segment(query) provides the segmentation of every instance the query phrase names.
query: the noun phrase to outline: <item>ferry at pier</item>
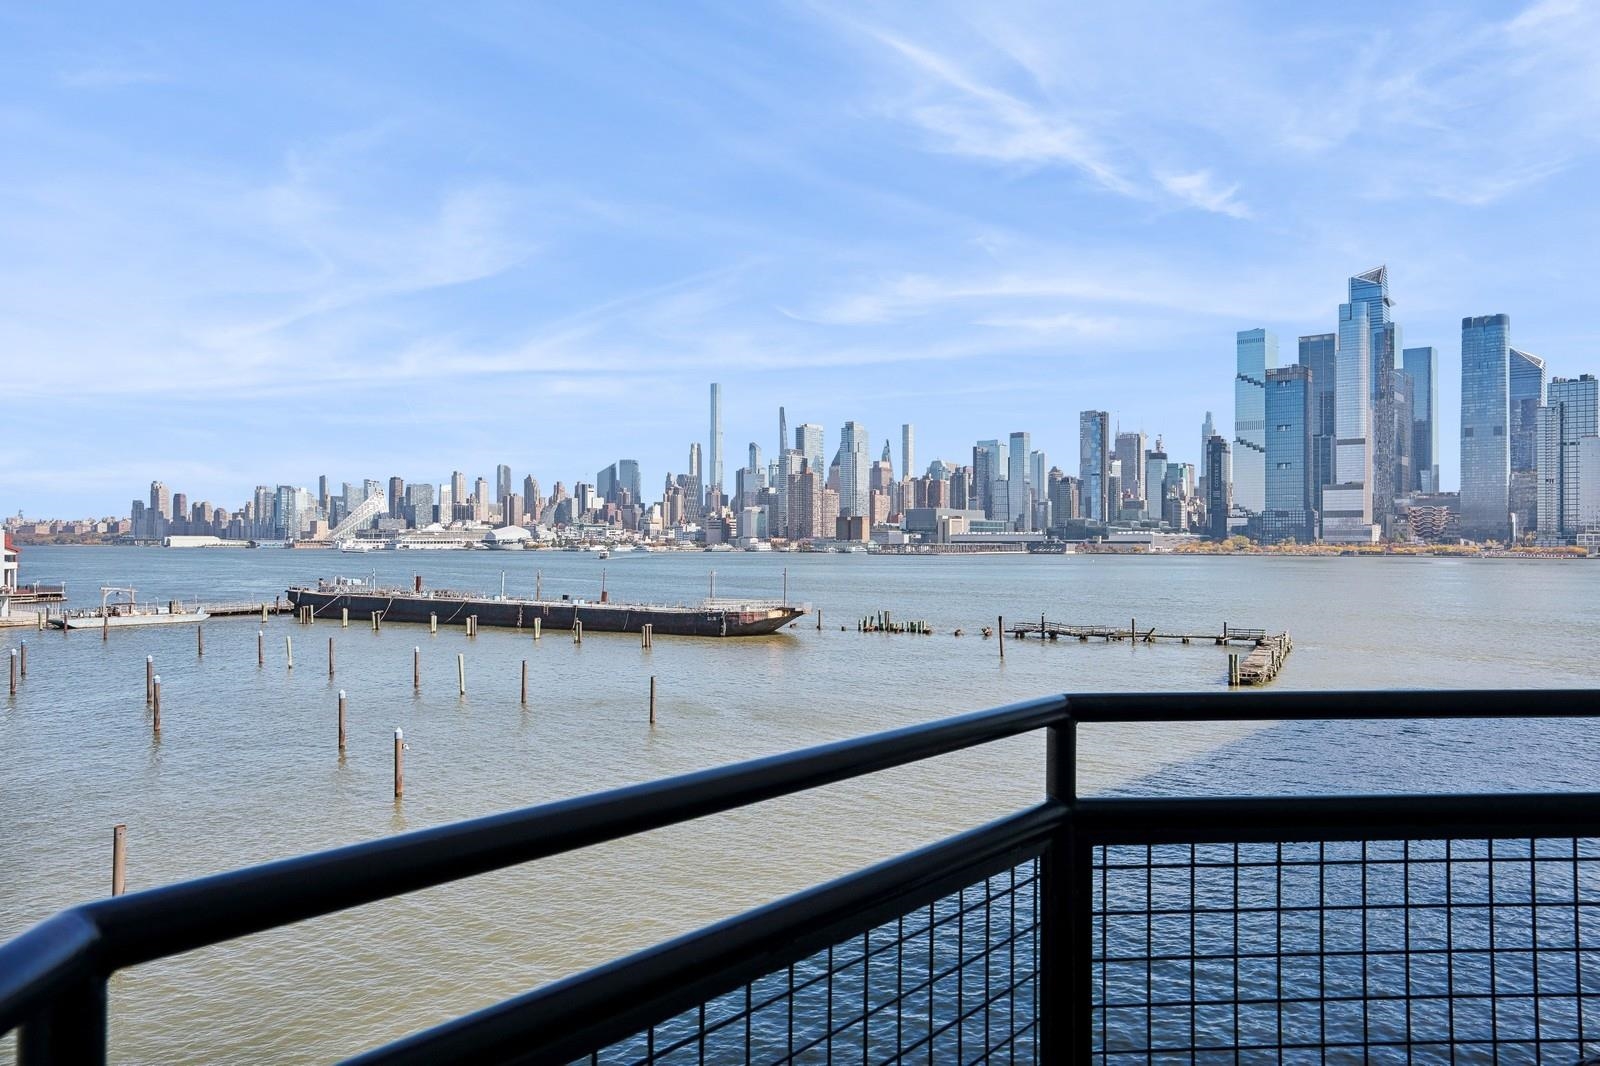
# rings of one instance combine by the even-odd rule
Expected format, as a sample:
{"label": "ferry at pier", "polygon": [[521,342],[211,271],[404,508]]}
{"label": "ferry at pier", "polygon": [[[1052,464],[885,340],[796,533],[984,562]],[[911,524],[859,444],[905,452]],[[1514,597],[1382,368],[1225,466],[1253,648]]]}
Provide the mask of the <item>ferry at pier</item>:
{"label": "ferry at pier", "polygon": [[381,589],[341,578],[287,589],[286,594],[296,613],[309,606],[313,618],[341,618],[346,610],[351,618],[369,618],[375,614],[384,622],[428,623],[435,617],[439,625],[465,625],[468,617],[476,617],[478,626],[532,628],[537,619],[542,629],[569,630],[580,621],[585,632],[639,633],[648,624],[654,635],[717,637],[759,636],[774,633],[808,613],[808,607],[772,600],[707,599],[697,604],[673,605],[617,603],[603,597],[600,601],[521,599],[441,590]]}

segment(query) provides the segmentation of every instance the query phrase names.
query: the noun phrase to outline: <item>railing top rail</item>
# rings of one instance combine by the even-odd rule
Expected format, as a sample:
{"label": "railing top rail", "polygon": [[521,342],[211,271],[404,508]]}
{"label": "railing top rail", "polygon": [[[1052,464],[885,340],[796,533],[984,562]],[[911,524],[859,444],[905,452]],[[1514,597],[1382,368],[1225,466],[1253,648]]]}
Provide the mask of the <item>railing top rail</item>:
{"label": "railing top rail", "polygon": [[1227,692],[1151,694],[1129,693],[1072,695],[1067,698],[1070,720],[1079,723],[1142,722],[1214,722],[1501,718],[1541,717],[1546,718],[1600,717],[1600,689],[1520,690],[1496,690],[1242,693]]}
{"label": "railing top rail", "polygon": [[[80,905],[70,911],[95,931],[94,968],[107,972],[513,865],[540,859],[1022,734],[1065,721],[1065,699],[1058,695],[647,783],[292,858]],[[50,974],[64,967],[83,967],[84,953],[45,952],[26,934],[0,948],[0,973],[12,976],[0,989],[0,1033],[19,1022],[38,997],[30,991],[54,984]]]}

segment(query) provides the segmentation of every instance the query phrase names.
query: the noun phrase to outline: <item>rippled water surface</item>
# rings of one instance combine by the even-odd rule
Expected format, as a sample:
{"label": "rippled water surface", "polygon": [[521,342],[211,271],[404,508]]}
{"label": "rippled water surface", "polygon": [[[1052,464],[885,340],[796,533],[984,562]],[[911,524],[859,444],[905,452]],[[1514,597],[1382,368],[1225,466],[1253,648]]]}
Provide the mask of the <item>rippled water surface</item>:
{"label": "rippled water surface", "polygon": [[[67,581],[76,605],[96,601],[100,584],[135,584],[142,599],[267,599],[287,586],[337,574],[482,591],[529,595],[541,570],[545,595],[598,596],[603,568],[612,599],[679,602],[717,595],[781,596],[822,609],[779,635],[736,642],[662,637],[646,652],[636,636],[545,634],[488,629],[471,641],[457,628],[429,637],[425,627],[266,623],[266,666],[256,665],[257,620],[207,622],[202,659],[191,627],[63,634],[0,629],[0,646],[28,640],[30,673],[17,696],[0,704],[0,936],[108,890],[111,825],[127,823],[132,889],[1060,691],[1221,689],[1226,656],[1212,645],[1008,644],[1004,663],[978,630],[999,616],[1217,631],[1222,623],[1289,631],[1296,642],[1279,689],[1593,686],[1598,569],[1591,563],[1493,560],[1122,557],[887,558],[796,554],[623,554],[606,561],[575,553],[373,553],[27,548],[23,578]],[[404,1034],[1034,801],[1042,789],[1041,739],[1026,739],[352,911],[122,974],[113,983],[113,1057],[119,1061],[327,1060]],[[1085,789],[1216,792],[1590,787],[1600,768],[1599,738],[1586,724],[1527,721],[1504,725],[1101,726],[1086,732],[1080,760]],[[935,636],[858,635],[856,617],[881,609],[934,626]],[[154,739],[143,695],[146,654],[163,678],[163,731]],[[398,725],[409,743],[405,800],[391,797],[391,736]],[[337,690],[349,692],[349,751],[335,751]],[[650,676],[660,687],[658,726],[646,723]],[[517,703],[521,660],[529,661],[530,704]],[[422,692],[411,688],[412,647],[422,648]],[[466,655],[468,695],[456,694],[456,654]],[[337,674],[327,676],[328,638],[334,639]],[[286,666],[284,637],[294,639],[295,669]]]}

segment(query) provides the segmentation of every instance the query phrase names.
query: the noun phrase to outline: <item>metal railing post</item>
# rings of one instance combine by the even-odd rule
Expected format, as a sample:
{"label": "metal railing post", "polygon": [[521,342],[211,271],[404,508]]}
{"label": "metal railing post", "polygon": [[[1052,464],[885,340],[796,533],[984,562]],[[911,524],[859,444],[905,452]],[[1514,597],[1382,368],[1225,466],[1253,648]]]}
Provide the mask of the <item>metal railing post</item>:
{"label": "metal railing post", "polygon": [[1092,851],[1078,836],[1071,813],[1076,804],[1076,722],[1071,719],[1048,729],[1046,787],[1048,798],[1068,806],[1068,819],[1064,828],[1053,836],[1042,860],[1040,892],[1039,1013],[1040,1062],[1089,1063],[1092,1044],[1092,942]]}
{"label": "metal railing post", "polygon": [[58,993],[39,1013],[20,1028],[17,1049],[17,1066],[51,1066],[62,1063],[85,1064],[105,1064],[107,1055],[107,982],[103,976],[93,975]]}

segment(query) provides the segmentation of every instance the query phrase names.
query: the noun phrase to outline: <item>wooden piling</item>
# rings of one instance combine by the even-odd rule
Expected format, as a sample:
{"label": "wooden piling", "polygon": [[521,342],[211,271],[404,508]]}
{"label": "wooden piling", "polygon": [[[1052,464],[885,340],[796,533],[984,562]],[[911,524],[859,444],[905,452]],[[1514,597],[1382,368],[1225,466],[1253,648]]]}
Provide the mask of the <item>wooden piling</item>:
{"label": "wooden piling", "polygon": [[153,676],[152,698],[153,716],[152,723],[154,732],[159,734],[161,727],[161,679],[159,675]]}
{"label": "wooden piling", "polygon": [[[109,626],[109,614],[104,614],[102,620],[102,641],[108,640]],[[62,632],[66,631],[65,624]]]}
{"label": "wooden piling", "polygon": [[332,679],[335,675],[335,658],[334,639],[330,636],[328,639],[328,676]]}
{"label": "wooden piling", "polygon": [[533,624],[533,639],[536,641],[540,640],[542,625],[542,618],[536,617]]}
{"label": "wooden piling", "polygon": [[292,637],[287,633],[285,637],[286,656],[287,668],[293,670],[293,660]]}
{"label": "wooden piling", "polygon": [[24,679],[27,677],[28,646],[26,641],[21,641],[19,647],[19,676]]}
{"label": "wooden piling", "polygon": [[583,625],[581,621],[574,618],[574,643],[581,645],[583,636]]}
{"label": "wooden piling", "polygon": [[371,622],[371,627],[373,632],[379,632],[380,628],[380,620],[381,616],[379,612],[374,610],[370,616]]}
{"label": "wooden piling", "polygon": [[345,690],[339,690],[337,704],[337,747],[339,752],[342,756],[346,749],[346,709],[347,699]]}
{"label": "wooden piling", "polygon": [[414,646],[413,653],[413,681],[414,691],[420,691],[420,646]]}
{"label": "wooden piling", "polygon": [[464,658],[464,654],[458,653],[458,686],[460,695],[465,696],[466,692]]}
{"label": "wooden piling", "polygon": [[154,676],[153,663],[153,656],[147,655],[145,663],[146,699],[147,706],[151,705],[153,701],[153,680]]}
{"label": "wooden piling", "polygon": [[348,628],[349,616],[349,612],[348,607],[341,607],[341,628]]}
{"label": "wooden piling", "polygon": [[261,606],[261,624],[266,624],[268,616],[268,609],[264,602]]}
{"label": "wooden piling", "polygon": [[817,612],[817,630],[821,631],[823,627],[822,610],[819,608]]}
{"label": "wooden piling", "polygon": [[528,660],[524,659],[521,662],[521,674],[520,703],[525,706],[527,701]]}
{"label": "wooden piling", "polygon": [[477,633],[477,626],[478,616],[474,614],[467,617],[467,637],[476,637]]}
{"label": "wooden piling", "polygon": [[657,684],[657,679],[655,675],[651,675],[649,683],[649,723],[653,726],[656,722]]}
{"label": "wooden piling", "polygon": [[113,828],[113,844],[111,894],[115,896],[124,894],[126,877],[126,824],[120,823]]}
{"label": "wooden piling", "polygon": [[403,730],[396,726],[394,733],[393,779],[394,797],[399,798],[403,796],[404,784],[404,754]]}
{"label": "wooden piling", "polygon": [[1230,687],[1237,687],[1240,683],[1240,658],[1238,654],[1230,652],[1228,656],[1228,683]]}
{"label": "wooden piling", "polygon": [[18,683],[19,654],[16,649],[12,649],[9,658],[9,694],[14,697],[17,691]]}
{"label": "wooden piling", "polygon": [[430,634],[437,635],[437,613],[430,613],[429,618]]}
{"label": "wooden piling", "polygon": [[999,652],[999,657],[1002,662],[1005,656],[1004,642],[1005,643],[1003,616],[997,616],[997,620],[996,633],[998,638]]}
{"label": "wooden piling", "polygon": [[258,630],[258,667],[264,667],[264,630]]}

